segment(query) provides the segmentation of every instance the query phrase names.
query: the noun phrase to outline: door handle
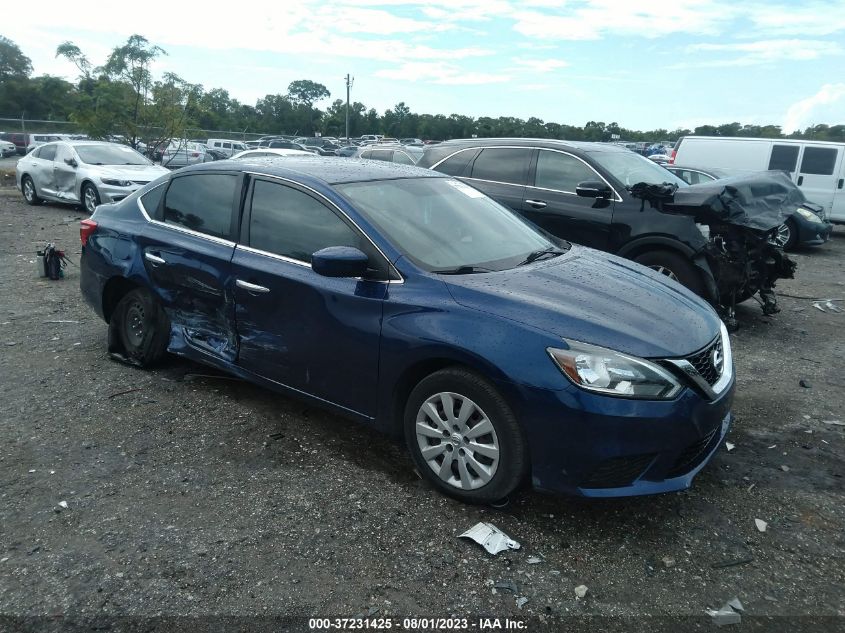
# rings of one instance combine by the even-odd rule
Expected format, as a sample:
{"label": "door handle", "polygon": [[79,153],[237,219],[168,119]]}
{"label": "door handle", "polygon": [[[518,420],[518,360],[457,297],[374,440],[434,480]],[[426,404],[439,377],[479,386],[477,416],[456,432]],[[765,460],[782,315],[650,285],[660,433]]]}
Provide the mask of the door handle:
{"label": "door handle", "polygon": [[236,286],[245,290],[252,293],[268,293],[270,292],[269,288],[262,286],[250,283],[240,279],[236,279]]}
{"label": "door handle", "polygon": [[149,253],[145,253],[145,259],[156,265],[161,265],[167,263],[165,259],[148,252]]}
{"label": "door handle", "polygon": [[843,184],[845,184],[845,178],[840,178],[838,181],[837,189],[843,189]]}
{"label": "door handle", "polygon": [[541,209],[546,207],[547,203],[543,201],[539,200],[532,200],[528,199],[530,200],[525,200],[526,203],[533,207],[537,209]]}
{"label": "door handle", "polygon": [[797,185],[800,186],[803,184],[804,177],[803,176],[799,176],[798,178]]}

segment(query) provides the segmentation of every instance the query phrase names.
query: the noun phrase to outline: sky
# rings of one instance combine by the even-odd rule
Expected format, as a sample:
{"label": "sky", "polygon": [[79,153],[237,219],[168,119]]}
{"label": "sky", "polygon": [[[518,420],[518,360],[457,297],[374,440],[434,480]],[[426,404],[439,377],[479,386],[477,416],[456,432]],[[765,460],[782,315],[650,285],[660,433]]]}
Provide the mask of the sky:
{"label": "sky", "polygon": [[22,11],[0,29],[33,60],[34,73],[76,78],[76,67],[54,56],[57,45],[68,39],[78,45],[94,64],[102,64],[111,49],[136,32],[169,53],[155,63],[155,73],[172,72],[207,89],[222,87],[240,101],[251,104],[266,94],[285,93],[291,80],[310,79],[326,85],[333,98],[345,99],[345,74],[353,75],[352,99],[382,112],[402,101],[416,113],[527,117],[575,125],[592,121],[614,122],[631,129],[684,128],[737,121],[747,124],[778,124],[788,133],[818,123],[845,124],[845,0],[760,1],[752,0],[309,0],[250,1],[240,6],[215,2],[177,2],[112,0],[108,3],[76,0],[72,3],[41,0],[36,11]]}

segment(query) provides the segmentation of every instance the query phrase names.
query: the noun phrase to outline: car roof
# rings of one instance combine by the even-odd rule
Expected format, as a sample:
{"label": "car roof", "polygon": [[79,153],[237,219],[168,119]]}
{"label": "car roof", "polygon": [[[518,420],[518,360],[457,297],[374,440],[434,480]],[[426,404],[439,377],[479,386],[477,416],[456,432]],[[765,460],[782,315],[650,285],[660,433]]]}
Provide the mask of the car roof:
{"label": "car roof", "polygon": [[532,147],[542,147],[567,149],[574,149],[586,152],[631,152],[624,147],[608,143],[589,142],[552,139],[517,137],[505,137],[499,138],[456,139],[445,141],[436,145],[440,149],[451,146],[472,146],[481,147],[491,145],[501,145],[520,144]]}
{"label": "car roof", "polygon": [[340,157],[322,157],[314,155],[302,156],[244,158],[236,161],[230,160],[205,163],[181,169],[180,173],[207,171],[218,171],[222,169],[233,169],[239,171],[259,171],[263,174],[288,178],[311,178],[330,185],[362,181],[410,178],[447,178],[448,176],[432,170],[383,161],[363,160]]}

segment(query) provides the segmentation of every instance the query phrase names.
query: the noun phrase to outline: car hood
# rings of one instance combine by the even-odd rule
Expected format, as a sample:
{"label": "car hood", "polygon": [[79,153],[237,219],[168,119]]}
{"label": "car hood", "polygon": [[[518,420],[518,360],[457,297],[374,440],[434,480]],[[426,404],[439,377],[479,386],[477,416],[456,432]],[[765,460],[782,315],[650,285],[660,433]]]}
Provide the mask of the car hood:
{"label": "car hood", "polygon": [[85,169],[103,178],[123,179],[137,181],[151,181],[170,171],[165,168],[157,165],[87,165]]}
{"label": "car hood", "polygon": [[535,264],[495,273],[443,277],[455,301],[464,306],[519,322],[560,337],[605,347],[643,358],[684,357],[710,343],[719,332],[720,320],[714,310],[705,302],[686,289],[654,272],[627,260],[582,247],[573,246],[567,254]]}

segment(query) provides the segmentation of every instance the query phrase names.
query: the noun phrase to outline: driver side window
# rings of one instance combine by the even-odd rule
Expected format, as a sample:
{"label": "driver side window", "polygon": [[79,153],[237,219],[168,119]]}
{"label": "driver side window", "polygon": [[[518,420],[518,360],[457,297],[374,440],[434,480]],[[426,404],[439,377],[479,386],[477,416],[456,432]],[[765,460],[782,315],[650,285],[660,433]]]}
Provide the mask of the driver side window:
{"label": "driver side window", "polygon": [[575,194],[579,182],[601,180],[597,173],[581,161],[570,155],[558,152],[540,149],[538,157],[534,186],[541,188],[555,190]]}

